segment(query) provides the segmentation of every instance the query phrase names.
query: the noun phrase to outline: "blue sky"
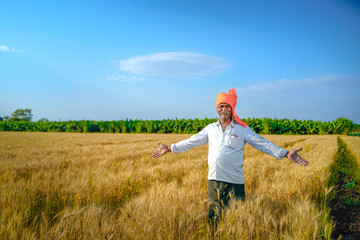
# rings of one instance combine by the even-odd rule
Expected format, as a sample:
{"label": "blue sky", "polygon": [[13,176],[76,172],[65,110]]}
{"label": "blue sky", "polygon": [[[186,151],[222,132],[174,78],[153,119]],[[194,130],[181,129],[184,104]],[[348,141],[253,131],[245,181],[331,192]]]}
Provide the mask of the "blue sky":
{"label": "blue sky", "polygon": [[191,118],[217,117],[215,105],[217,94],[234,87],[238,96],[237,115],[244,118],[261,117],[331,121],[343,116],[360,124],[360,4],[356,1],[318,0],[242,1],[184,0],[166,1],[158,0],[78,1],[1,1],[0,13],[0,116],[9,115],[18,108],[33,108],[34,121],[45,117],[51,120],[97,120]]}

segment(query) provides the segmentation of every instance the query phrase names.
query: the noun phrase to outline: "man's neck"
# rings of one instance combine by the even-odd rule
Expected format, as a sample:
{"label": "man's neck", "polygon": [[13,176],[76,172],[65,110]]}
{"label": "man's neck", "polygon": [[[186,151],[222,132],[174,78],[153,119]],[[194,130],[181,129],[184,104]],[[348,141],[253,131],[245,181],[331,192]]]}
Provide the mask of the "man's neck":
{"label": "man's neck", "polygon": [[232,120],[232,118],[230,118],[226,120],[220,118],[219,121],[222,127],[222,128],[224,132],[226,128],[229,124],[230,126],[230,124]]}
{"label": "man's neck", "polygon": [[231,123],[231,119],[225,120],[224,120],[220,118],[219,120],[221,124],[221,125],[226,126],[227,126]]}

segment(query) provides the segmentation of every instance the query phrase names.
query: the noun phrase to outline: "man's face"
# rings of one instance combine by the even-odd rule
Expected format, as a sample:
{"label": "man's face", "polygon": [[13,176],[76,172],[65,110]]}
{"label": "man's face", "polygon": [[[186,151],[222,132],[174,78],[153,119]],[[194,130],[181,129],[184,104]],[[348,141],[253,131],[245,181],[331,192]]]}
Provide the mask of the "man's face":
{"label": "man's face", "polygon": [[217,111],[221,119],[225,120],[229,120],[232,114],[232,110],[230,105],[226,103],[220,103],[218,106]]}

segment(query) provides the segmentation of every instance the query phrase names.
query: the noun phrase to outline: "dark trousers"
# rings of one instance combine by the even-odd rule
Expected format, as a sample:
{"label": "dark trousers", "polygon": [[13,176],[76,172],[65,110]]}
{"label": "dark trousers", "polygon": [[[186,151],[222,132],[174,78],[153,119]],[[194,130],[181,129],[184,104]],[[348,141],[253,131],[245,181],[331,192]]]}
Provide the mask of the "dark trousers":
{"label": "dark trousers", "polygon": [[209,203],[208,217],[209,223],[216,226],[218,221],[222,214],[222,212],[229,204],[231,200],[238,200],[245,201],[245,193],[244,184],[235,184],[229,183],[213,180],[208,180],[208,205]]}

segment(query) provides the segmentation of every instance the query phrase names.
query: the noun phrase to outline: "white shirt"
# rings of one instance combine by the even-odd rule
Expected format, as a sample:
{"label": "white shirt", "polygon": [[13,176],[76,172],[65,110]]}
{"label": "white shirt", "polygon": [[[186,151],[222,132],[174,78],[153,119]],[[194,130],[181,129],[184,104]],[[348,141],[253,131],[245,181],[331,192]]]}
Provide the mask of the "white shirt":
{"label": "white shirt", "polygon": [[244,148],[246,142],[255,148],[280,160],[280,159],[284,157],[287,151],[272,143],[253,131],[249,126],[244,127],[233,120],[223,133],[222,127],[219,121],[217,121],[207,126],[201,131],[188,139],[179,142],[175,144],[171,144],[171,151],[174,153],[178,153],[188,151],[195,147],[208,143],[209,146],[208,159],[209,170],[208,175],[208,180],[215,180],[238,184],[244,184],[243,162]]}

